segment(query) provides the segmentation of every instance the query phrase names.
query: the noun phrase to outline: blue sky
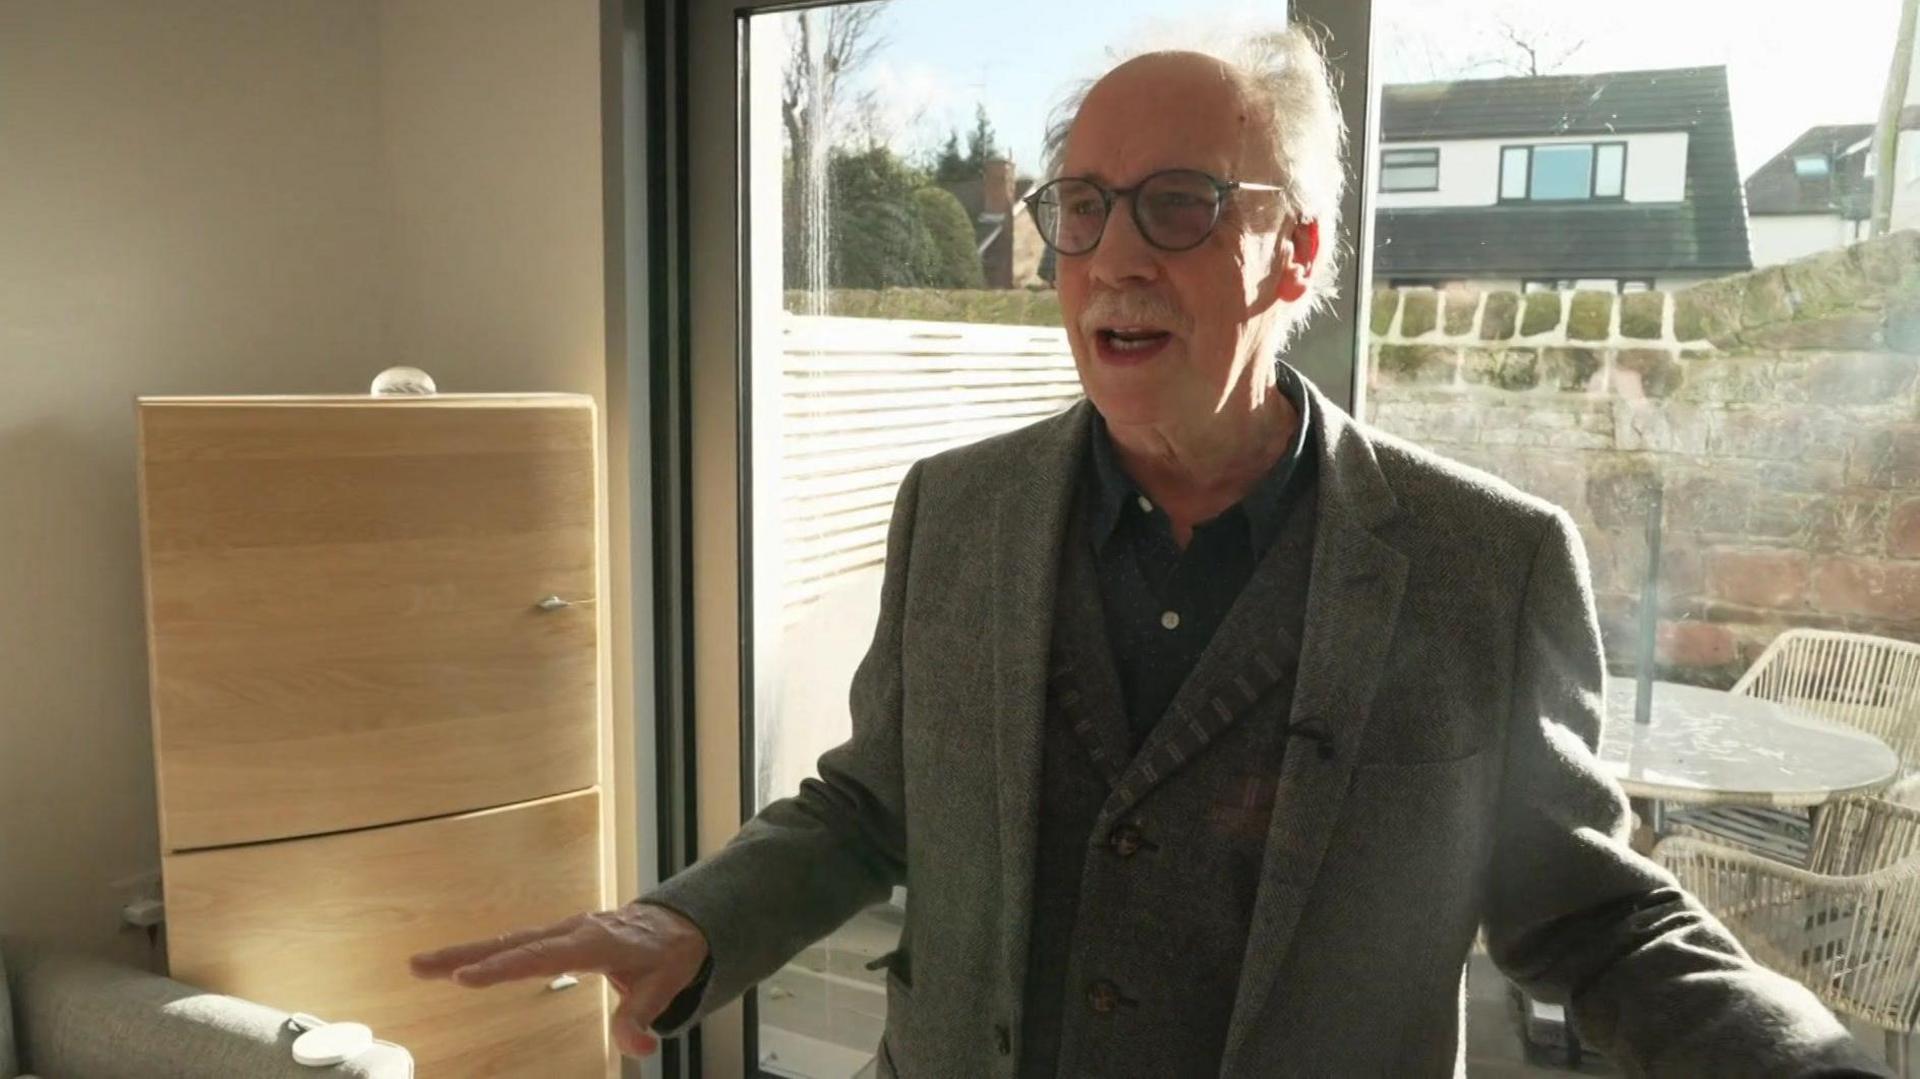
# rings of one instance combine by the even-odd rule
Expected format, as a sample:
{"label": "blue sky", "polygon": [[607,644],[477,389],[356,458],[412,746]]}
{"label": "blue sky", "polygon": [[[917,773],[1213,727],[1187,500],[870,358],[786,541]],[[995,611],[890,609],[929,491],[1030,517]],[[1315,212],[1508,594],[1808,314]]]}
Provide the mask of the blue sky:
{"label": "blue sky", "polygon": [[[1573,51],[1556,70],[1570,72],[1725,63],[1729,68],[1742,173],[1750,173],[1805,128],[1817,124],[1873,120],[1890,61],[1898,10],[1897,0],[1746,0],[1376,0],[1376,59],[1388,81],[1503,74],[1520,53],[1502,40],[1501,23],[1511,24],[1554,56]],[[935,147],[949,128],[970,129],[976,101],[983,105],[1023,174],[1036,170],[1045,117],[1067,87],[1100,69],[1114,48],[1158,40],[1174,19],[1241,25],[1282,21],[1287,6],[1277,0],[889,0],[879,23],[885,43],[858,82],[878,93],[889,142],[912,153]]]}

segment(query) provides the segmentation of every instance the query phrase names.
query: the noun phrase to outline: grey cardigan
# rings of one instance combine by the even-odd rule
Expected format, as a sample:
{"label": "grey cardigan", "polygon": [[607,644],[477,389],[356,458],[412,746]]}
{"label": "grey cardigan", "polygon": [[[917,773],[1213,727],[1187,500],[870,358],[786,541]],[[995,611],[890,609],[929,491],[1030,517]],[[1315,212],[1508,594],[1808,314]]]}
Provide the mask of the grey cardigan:
{"label": "grey cardigan", "polygon": [[[1605,672],[1582,545],[1566,514],[1501,482],[1363,426],[1314,392],[1322,434],[1315,548],[1293,714],[1324,725],[1336,752],[1288,754],[1282,767],[1220,1075],[1448,1075],[1461,1071],[1463,963],[1482,925],[1494,961],[1538,998],[1567,1003],[1584,1037],[1634,1075],[1745,1076],[1874,1073],[1842,1026],[1802,987],[1762,968],[1664,872],[1626,847],[1627,803],[1594,762]],[[818,779],[758,814],[725,849],[643,897],[686,913],[710,938],[713,967],[688,1019],[730,1001],[899,883],[908,886],[906,925],[889,987],[883,1067],[908,1078],[1011,1076],[1017,1059],[1003,1032],[1018,1030],[1031,916],[1049,639],[1062,539],[1092,407],[1084,402],[1058,417],[920,462],[904,481],[893,512],[879,625],[851,692],[853,737],[821,758]]]}

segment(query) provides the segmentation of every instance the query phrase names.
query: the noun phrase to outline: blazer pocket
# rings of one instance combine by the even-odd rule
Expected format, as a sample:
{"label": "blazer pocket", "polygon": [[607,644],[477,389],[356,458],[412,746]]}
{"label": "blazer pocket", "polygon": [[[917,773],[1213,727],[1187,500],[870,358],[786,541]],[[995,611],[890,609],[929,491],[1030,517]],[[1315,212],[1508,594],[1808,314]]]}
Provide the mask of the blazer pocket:
{"label": "blazer pocket", "polygon": [[1450,846],[1478,847],[1496,794],[1500,759],[1496,750],[1486,749],[1446,759],[1410,763],[1392,762],[1356,765],[1351,774],[1347,800],[1350,827],[1426,850]]}

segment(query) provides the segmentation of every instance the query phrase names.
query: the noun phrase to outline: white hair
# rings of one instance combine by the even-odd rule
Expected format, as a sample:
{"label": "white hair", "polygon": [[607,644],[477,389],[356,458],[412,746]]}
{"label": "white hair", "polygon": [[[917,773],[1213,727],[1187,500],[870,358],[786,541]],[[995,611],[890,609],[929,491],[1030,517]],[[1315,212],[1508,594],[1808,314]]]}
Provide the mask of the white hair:
{"label": "white hair", "polygon": [[[1203,25],[1154,26],[1138,46],[1111,52],[1112,67],[1143,55],[1172,51],[1198,52],[1222,62],[1233,73],[1245,98],[1268,124],[1285,209],[1303,220],[1318,221],[1321,240],[1307,294],[1291,322],[1295,327],[1334,298],[1338,254],[1338,229],[1346,179],[1346,128],[1319,32],[1297,23],[1286,28],[1249,32],[1244,20]],[[1044,148],[1048,177],[1060,176],[1066,144],[1077,115],[1098,78],[1077,83],[1051,113]]]}

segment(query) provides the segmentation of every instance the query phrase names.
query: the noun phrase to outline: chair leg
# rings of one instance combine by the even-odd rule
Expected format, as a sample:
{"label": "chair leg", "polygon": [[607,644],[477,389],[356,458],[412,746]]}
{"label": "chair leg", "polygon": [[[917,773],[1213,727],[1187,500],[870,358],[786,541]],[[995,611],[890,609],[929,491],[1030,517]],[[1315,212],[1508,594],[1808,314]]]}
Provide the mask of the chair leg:
{"label": "chair leg", "polygon": [[1885,1035],[1886,1043],[1886,1060],[1896,1079],[1913,1079],[1911,1067],[1912,1063],[1911,1047],[1908,1034],[1904,1031],[1888,1030]]}

